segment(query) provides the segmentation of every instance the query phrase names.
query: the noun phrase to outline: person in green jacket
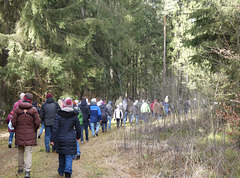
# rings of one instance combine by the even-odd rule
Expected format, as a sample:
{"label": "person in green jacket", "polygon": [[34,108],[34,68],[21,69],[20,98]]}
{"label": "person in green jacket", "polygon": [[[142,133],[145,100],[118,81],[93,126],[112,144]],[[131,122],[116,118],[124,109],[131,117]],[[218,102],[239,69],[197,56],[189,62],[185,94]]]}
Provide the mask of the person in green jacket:
{"label": "person in green jacket", "polygon": [[141,110],[142,118],[144,123],[148,122],[149,113],[151,112],[150,106],[148,104],[145,100],[141,101],[143,102],[141,106],[140,112]]}

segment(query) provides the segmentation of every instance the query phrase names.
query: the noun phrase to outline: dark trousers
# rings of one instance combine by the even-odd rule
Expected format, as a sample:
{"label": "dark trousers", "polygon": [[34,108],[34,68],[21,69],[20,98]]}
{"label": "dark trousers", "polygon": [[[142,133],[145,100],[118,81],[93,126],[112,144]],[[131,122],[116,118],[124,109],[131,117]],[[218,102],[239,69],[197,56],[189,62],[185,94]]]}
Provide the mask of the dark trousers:
{"label": "dark trousers", "polygon": [[85,133],[86,141],[90,140],[88,138],[88,130],[89,122],[83,122],[83,125],[81,127],[81,141],[84,141],[83,136],[83,130],[85,130]]}
{"label": "dark trousers", "polygon": [[117,121],[117,128],[121,127],[120,126],[120,120],[122,119],[116,119]]}

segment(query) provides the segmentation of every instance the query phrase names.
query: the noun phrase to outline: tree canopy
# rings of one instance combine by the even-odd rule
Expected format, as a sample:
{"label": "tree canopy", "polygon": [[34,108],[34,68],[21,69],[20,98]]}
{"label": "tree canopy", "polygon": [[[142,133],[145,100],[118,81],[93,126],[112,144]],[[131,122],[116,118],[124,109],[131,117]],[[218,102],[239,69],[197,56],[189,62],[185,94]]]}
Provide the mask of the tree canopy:
{"label": "tree canopy", "polygon": [[[18,94],[22,92],[33,92],[37,101],[42,102],[46,92],[51,91],[57,99],[68,94],[77,99],[83,96],[110,99],[120,96],[143,99],[163,99],[167,94],[173,98],[187,98],[196,97],[197,93],[219,100],[228,97],[232,98],[239,88],[240,26],[240,6],[237,0],[190,1],[186,0],[139,0],[133,1],[117,0],[40,0],[22,1],[0,0],[0,47],[1,105],[8,105],[18,98]],[[163,82],[164,36],[166,37],[166,83]]]}

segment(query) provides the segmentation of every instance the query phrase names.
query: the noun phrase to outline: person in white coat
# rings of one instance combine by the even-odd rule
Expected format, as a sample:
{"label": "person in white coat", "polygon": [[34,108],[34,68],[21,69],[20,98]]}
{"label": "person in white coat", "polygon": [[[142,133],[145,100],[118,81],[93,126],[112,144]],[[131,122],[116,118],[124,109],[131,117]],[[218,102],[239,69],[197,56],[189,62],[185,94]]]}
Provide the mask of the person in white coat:
{"label": "person in white coat", "polygon": [[114,116],[113,114],[114,120],[116,119],[117,123],[117,129],[119,129],[120,123],[120,121],[123,117],[123,113],[121,109],[119,107],[119,105],[118,105],[114,112]]}

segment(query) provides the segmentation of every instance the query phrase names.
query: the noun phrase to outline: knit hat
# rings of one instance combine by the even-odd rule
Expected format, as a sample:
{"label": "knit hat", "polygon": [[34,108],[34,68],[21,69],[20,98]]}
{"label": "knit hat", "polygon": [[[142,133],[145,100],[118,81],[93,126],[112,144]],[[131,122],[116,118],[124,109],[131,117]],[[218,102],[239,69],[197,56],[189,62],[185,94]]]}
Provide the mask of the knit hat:
{"label": "knit hat", "polygon": [[27,101],[32,102],[33,96],[31,93],[26,93],[23,99],[25,101]]}
{"label": "knit hat", "polygon": [[92,103],[96,102],[96,98],[92,98],[94,99],[91,99],[91,103]]}
{"label": "knit hat", "polygon": [[51,93],[47,93],[46,98],[48,99],[53,97]]}
{"label": "knit hat", "polygon": [[20,98],[22,101],[25,95],[25,93],[22,93],[20,94]]}
{"label": "knit hat", "polygon": [[63,104],[63,108],[66,107],[73,107],[73,102],[71,98],[69,97],[68,97],[64,100]]}

